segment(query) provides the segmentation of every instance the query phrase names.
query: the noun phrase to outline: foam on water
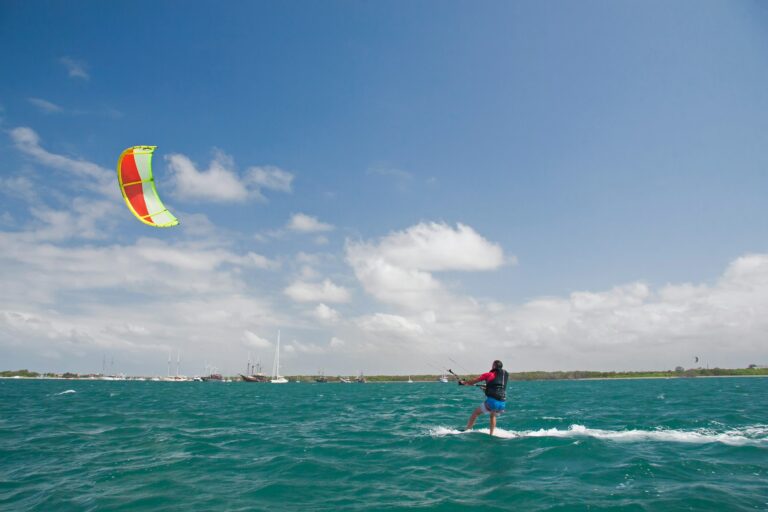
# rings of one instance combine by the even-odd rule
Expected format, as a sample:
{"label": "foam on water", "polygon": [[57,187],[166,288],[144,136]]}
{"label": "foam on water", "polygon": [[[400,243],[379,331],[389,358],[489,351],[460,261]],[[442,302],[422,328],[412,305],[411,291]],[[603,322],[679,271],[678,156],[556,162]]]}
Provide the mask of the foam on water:
{"label": "foam on water", "polygon": [[76,393],[76,391],[71,389],[67,390],[66,390],[59,393],[56,393],[56,396],[67,394],[72,394]]}
{"label": "foam on water", "polygon": [[[497,428],[494,432],[495,437],[510,439],[545,437],[567,438],[584,437],[590,437],[615,441],[637,442],[650,441],[688,443],[721,443],[733,446],[755,445],[764,446],[768,445],[768,425],[758,425],[729,430],[724,432],[719,432],[709,429],[685,430],[664,429],[646,430],[627,430],[619,431],[589,428],[582,425],[575,424],[566,429],[555,428],[521,431],[508,430]],[[465,431],[442,426],[428,429],[428,434],[433,437],[478,433],[489,434],[488,428]]]}

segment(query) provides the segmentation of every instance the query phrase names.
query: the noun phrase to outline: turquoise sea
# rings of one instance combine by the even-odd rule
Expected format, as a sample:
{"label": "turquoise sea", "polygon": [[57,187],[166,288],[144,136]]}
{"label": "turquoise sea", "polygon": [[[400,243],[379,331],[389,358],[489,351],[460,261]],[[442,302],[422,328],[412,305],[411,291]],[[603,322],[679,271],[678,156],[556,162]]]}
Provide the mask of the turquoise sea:
{"label": "turquoise sea", "polygon": [[291,384],[123,382],[119,381],[0,380],[0,510],[82,511],[93,510],[275,511],[464,510],[661,510],[768,510],[768,378],[699,378],[683,379],[511,383],[508,411],[499,421],[498,437],[489,437],[486,418],[481,418],[473,432],[458,432],[482,397],[480,390],[439,383]]}

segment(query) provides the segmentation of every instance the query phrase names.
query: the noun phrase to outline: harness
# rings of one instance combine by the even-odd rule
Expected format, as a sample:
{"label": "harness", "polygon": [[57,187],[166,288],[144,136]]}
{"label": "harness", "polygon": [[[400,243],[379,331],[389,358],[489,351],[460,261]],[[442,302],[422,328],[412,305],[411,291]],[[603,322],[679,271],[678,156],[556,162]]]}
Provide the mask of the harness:
{"label": "harness", "polygon": [[505,401],[506,397],[506,390],[508,382],[508,372],[502,369],[500,370],[496,370],[494,379],[486,384],[485,395],[496,400]]}

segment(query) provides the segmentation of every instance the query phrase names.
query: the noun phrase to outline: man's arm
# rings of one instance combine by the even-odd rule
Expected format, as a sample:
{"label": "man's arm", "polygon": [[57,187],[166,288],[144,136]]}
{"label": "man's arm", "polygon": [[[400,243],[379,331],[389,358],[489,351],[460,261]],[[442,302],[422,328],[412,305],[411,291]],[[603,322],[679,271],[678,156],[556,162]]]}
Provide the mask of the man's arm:
{"label": "man's arm", "polygon": [[490,375],[491,379],[493,375],[489,373],[485,373],[473,379],[465,381],[463,380],[459,381],[460,386],[461,385],[466,385],[470,386],[482,381],[487,381]]}

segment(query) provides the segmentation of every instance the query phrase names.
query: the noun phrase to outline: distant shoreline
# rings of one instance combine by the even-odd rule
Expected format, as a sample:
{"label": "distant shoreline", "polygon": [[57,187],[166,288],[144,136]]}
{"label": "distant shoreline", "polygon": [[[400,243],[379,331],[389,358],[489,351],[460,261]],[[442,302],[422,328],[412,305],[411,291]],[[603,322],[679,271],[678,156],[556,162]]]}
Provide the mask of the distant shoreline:
{"label": "distant shoreline", "polygon": [[[733,378],[737,377],[762,378],[768,377],[768,373],[763,374],[739,374],[717,375],[702,375],[690,377],[682,376],[657,376],[635,377],[616,377],[612,378],[606,377],[585,378],[577,379],[569,379],[573,380],[599,381],[604,380],[662,380],[675,379],[698,378]],[[568,379],[556,379],[559,380],[570,380]]]}
{"label": "distant shoreline", "polygon": [[[616,380],[677,379],[719,377],[768,377],[768,367],[756,367],[737,369],[680,369],[672,371],[619,372],[577,371],[562,371],[550,372],[538,371],[509,373],[510,381]],[[98,374],[52,373],[43,374],[27,370],[0,371],[0,379],[31,379],[94,380],[118,380],[163,381],[166,377],[148,376],[106,376]],[[365,381],[369,383],[385,382],[389,383],[406,382],[438,382],[440,375],[374,375],[365,377]],[[310,375],[295,375],[286,377],[292,382],[313,383],[318,376]],[[340,377],[326,377],[328,383],[341,383]],[[200,377],[185,377],[177,380],[186,381],[199,380]],[[240,381],[240,376],[224,377],[232,381]],[[451,379],[448,383],[456,383],[455,379]]]}

